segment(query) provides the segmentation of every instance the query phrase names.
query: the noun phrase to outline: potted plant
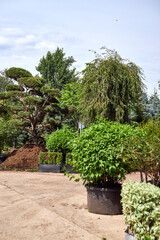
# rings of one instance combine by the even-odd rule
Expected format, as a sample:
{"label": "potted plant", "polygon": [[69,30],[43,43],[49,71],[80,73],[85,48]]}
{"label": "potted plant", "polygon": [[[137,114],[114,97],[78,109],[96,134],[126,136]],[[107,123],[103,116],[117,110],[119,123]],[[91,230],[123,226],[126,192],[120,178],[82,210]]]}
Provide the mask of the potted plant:
{"label": "potted plant", "polygon": [[123,183],[122,188],[122,193],[121,191],[122,199],[123,212],[125,219],[125,221],[127,226],[127,230],[125,233],[125,240],[149,240],[153,239],[154,240],[158,240],[160,236],[160,189],[152,184],[148,183],[136,182],[135,184],[132,180],[130,183]]}
{"label": "potted plant", "polygon": [[[66,157],[67,153],[70,153],[71,151],[69,143],[75,137],[77,133],[71,129],[70,130],[67,126],[63,126],[63,128],[62,129],[58,129],[50,134],[46,140],[46,148],[51,152],[61,152],[63,157],[62,164],[63,162],[63,168],[66,168],[66,166],[69,162],[69,160],[67,164],[66,163]],[[68,160],[72,157],[68,155]]]}
{"label": "potted plant", "polygon": [[83,130],[81,134],[76,138],[72,142],[72,154],[73,156],[72,165],[75,170],[80,173],[80,177],[76,179],[74,174],[70,174],[70,179],[74,178],[77,181],[81,179],[85,185],[87,190],[88,210],[93,213],[104,214],[122,214],[122,209],[120,201],[121,199],[121,181],[125,179],[125,175],[130,171],[130,162],[125,160],[122,156],[125,150],[123,146],[124,141],[130,138],[133,134],[138,133],[138,129],[128,125],[122,124],[115,122],[104,121],[97,124],[91,124],[87,129]]}
{"label": "potted plant", "polygon": [[62,157],[62,153],[56,152],[40,152],[39,157],[39,171],[42,172],[60,172],[62,168],[62,162],[63,158]]}

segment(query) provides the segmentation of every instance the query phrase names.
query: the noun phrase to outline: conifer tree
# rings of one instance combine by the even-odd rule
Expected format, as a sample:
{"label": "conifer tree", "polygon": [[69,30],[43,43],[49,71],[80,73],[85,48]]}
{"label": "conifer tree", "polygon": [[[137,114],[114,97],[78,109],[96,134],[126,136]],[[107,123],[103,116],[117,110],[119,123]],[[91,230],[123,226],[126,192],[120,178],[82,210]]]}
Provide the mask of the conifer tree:
{"label": "conifer tree", "polygon": [[[54,89],[46,85],[46,80],[37,76],[33,77],[31,73],[25,69],[12,67],[14,68],[7,69],[6,73],[8,77],[15,80],[18,84],[10,84],[6,86],[6,91],[0,93],[0,106],[5,110],[12,113],[13,117],[16,119],[20,119],[22,124],[25,131],[32,135],[34,144],[38,144],[38,140],[41,136],[41,135],[47,127],[52,127],[53,130],[57,126],[57,122],[55,118],[56,114],[58,114],[60,110],[58,106],[58,97],[60,97],[60,92],[58,89]],[[8,100],[11,100],[11,104],[8,106]]]}

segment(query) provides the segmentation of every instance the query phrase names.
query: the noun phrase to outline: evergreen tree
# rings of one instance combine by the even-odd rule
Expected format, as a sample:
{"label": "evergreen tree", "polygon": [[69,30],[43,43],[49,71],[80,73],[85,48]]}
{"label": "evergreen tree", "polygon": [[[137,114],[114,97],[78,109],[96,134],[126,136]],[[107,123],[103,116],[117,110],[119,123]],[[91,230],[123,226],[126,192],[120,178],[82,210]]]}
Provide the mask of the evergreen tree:
{"label": "evergreen tree", "polygon": [[160,119],[160,100],[158,96],[157,91],[155,90],[153,95],[151,95],[151,97],[149,99],[148,103],[147,108],[151,115],[154,119]]}
{"label": "evergreen tree", "polygon": [[[46,128],[52,126],[52,129],[57,127],[57,122],[55,118],[56,115],[59,114],[60,109],[58,106],[58,97],[60,97],[60,92],[58,89],[54,89],[44,84],[46,83],[45,79],[38,77],[33,77],[31,73],[24,69],[14,67],[7,70],[6,73],[8,77],[13,79],[17,81],[17,85],[11,84],[7,85],[6,91],[0,93],[0,104],[1,108],[5,109],[6,111],[11,112],[15,119],[20,119],[24,129],[26,131],[33,137],[33,141],[36,145],[39,139]],[[11,105],[8,105],[8,99],[10,99],[12,103]],[[52,116],[52,118],[49,117]]]}

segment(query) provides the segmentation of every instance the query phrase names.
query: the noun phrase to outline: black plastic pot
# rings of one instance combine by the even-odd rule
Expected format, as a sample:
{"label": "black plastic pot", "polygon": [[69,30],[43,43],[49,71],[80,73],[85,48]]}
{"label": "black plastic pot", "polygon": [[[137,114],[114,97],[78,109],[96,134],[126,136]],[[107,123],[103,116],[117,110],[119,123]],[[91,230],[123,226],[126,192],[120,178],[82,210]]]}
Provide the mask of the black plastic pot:
{"label": "black plastic pot", "polygon": [[0,164],[4,162],[6,160],[7,156],[5,155],[0,155]]}
{"label": "black plastic pot", "polygon": [[122,206],[120,201],[121,199],[121,194],[120,196],[121,190],[121,185],[120,187],[106,188],[98,188],[85,185],[85,186],[87,190],[87,194],[88,210],[89,212],[98,214],[107,215],[115,215],[122,214]]}
{"label": "black plastic pot", "polygon": [[136,238],[132,235],[127,232],[125,232],[125,240],[139,240]]}
{"label": "black plastic pot", "polygon": [[64,164],[63,167],[65,170],[66,171],[70,173],[77,173],[71,165],[68,165]]}
{"label": "black plastic pot", "polygon": [[61,170],[61,165],[57,165],[43,164],[39,164],[39,172],[50,172],[59,173]]}

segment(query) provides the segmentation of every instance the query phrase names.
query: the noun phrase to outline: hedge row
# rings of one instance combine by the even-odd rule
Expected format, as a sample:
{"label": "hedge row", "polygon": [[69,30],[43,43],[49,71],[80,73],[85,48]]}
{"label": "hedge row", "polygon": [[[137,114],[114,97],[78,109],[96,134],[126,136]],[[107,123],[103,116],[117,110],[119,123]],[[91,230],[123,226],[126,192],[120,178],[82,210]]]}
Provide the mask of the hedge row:
{"label": "hedge row", "polygon": [[134,234],[138,239],[143,240],[156,240],[160,239],[160,188],[157,187],[149,183],[133,182],[129,182],[131,183],[124,183],[122,189],[122,200],[123,212],[127,226]]}
{"label": "hedge row", "polygon": [[[39,163],[42,164],[48,164],[61,165],[63,161],[63,158],[62,153],[58,152],[40,152],[39,157]],[[67,165],[71,165],[72,163],[71,164],[72,160],[72,155],[71,153],[67,153],[66,155],[66,159],[65,164]]]}

